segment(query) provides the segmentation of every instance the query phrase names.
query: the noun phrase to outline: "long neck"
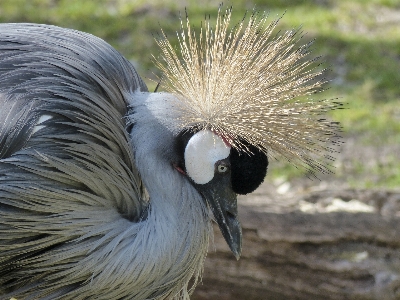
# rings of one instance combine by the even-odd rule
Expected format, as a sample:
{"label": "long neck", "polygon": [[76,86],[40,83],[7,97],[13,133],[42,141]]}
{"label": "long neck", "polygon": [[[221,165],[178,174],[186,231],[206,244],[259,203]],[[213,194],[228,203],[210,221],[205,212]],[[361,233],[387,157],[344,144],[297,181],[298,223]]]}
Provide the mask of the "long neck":
{"label": "long neck", "polygon": [[[149,284],[154,286],[163,284],[176,287],[172,290],[177,293],[183,289],[181,296],[187,294],[188,283],[193,276],[197,279],[201,272],[203,263],[208,247],[209,236],[211,232],[210,219],[204,200],[184,176],[175,170],[168,158],[172,156],[171,152],[173,137],[171,133],[154,119],[144,103],[136,103],[132,117],[135,121],[131,134],[132,142],[135,152],[135,160],[145,186],[150,196],[150,204],[146,220],[142,222],[136,238],[142,248],[137,250],[141,255],[143,269],[142,272],[149,272]],[[161,293],[157,289],[157,294]]]}

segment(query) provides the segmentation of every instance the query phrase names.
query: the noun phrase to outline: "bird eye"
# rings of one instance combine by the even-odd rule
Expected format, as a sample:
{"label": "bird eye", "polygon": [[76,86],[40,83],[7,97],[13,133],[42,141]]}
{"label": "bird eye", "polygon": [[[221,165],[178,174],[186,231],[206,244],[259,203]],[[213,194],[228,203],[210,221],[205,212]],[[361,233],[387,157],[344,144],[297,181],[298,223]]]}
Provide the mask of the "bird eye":
{"label": "bird eye", "polygon": [[218,165],[217,169],[219,173],[224,173],[228,171],[228,166],[224,165],[220,164],[222,165]]}

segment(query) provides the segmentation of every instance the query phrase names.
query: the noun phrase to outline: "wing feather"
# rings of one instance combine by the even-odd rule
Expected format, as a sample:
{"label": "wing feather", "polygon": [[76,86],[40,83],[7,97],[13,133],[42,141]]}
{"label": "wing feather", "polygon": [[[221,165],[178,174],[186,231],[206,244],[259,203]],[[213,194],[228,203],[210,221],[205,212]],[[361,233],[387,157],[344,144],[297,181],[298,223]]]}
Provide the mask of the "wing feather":
{"label": "wing feather", "polygon": [[[147,91],[146,86],[130,63],[104,41],[89,34],[46,25],[26,24],[0,24],[0,290],[9,291],[19,289],[19,295],[24,295],[24,288],[34,281],[40,293],[34,297],[55,299],[59,295],[64,295],[76,286],[90,279],[88,269],[71,275],[81,259],[103,239],[113,239],[115,230],[110,224],[139,221],[147,206],[146,194],[136,167],[126,128],[127,102],[123,95],[137,89]],[[33,130],[42,115],[48,116],[38,130]],[[70,275],[69,286],[63,286],[59,279]]]}

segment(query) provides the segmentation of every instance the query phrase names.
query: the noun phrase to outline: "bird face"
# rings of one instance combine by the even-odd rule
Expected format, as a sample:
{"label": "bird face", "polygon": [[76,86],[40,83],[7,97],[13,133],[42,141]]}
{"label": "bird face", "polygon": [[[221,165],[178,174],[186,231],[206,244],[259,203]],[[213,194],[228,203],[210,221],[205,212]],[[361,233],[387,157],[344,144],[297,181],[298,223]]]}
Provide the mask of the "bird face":
{"label": "bird face", "polygon": [[[234,255],[239,258],[241,251],[241,240],[242,236],[240,224],[238,220],[237,194],[246,194],[254,191],[263,181],[267,173],[268,159],[264,152],[240,138],[240,142],[246,152],[232,146],[222,137],[214,132],[195,125],[182,129],[175,125],[182,116],[182,111],[170,108],[179,107],[179,99],[174,95],[167,93],[149,93],[137,91],[133,94],[132,103],[137,113],[132,115],[133,119],[147,130],[151,124],[156,127],[155,131],[160,137],[156,139],[152,139],[157,145],[159,140],[164,141],[160,150],[160,155],[169,161],[177,172],[181,173],[202,196],[212,211],[215,219],[226,241]],[[157,121],[155,126],[152,122],[153,118]],[[138,111],[145,108],[146,113]],[[140,115],[146,115],[146,118],[141,118]],[[142,108],[141,104],[145,104]]]}
{"label": "bird face", "polygon": [[267,157],[262,152],[258,152],[253,149],[255,153],[249,154],[241,153],[237,150],[233,148],[223,139],[212,131],[207,130],[203,130],[194,134],[190,132],[185,132],[178,137],[184,149],[184,165],[174,167],[180,172],[188,176],[194,186],[207,202],[213,213],[215,219],[226,241],[236,258],[239,259],[241,253],[242,235],[240,223],[238,219],[237,198],[237,194],[245,194],[253,191],[259,186],[265,177],[268,163]]}

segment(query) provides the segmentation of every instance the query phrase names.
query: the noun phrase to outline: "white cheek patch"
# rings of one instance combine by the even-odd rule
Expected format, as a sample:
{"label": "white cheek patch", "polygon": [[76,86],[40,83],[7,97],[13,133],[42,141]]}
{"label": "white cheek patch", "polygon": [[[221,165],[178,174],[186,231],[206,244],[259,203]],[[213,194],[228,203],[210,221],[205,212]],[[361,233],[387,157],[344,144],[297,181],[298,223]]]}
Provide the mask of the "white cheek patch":
{"label": "white cheek patch", "polygon": [[186,172],[193,181],[198,184],[205,184],[212,180],[214,176],[214,166],[217,161],[228,157],[230,153],[230,147],[225,143],[221,137],[208,130],[203,130],[193,135],[186,146],[184,156],[185,160]]}

